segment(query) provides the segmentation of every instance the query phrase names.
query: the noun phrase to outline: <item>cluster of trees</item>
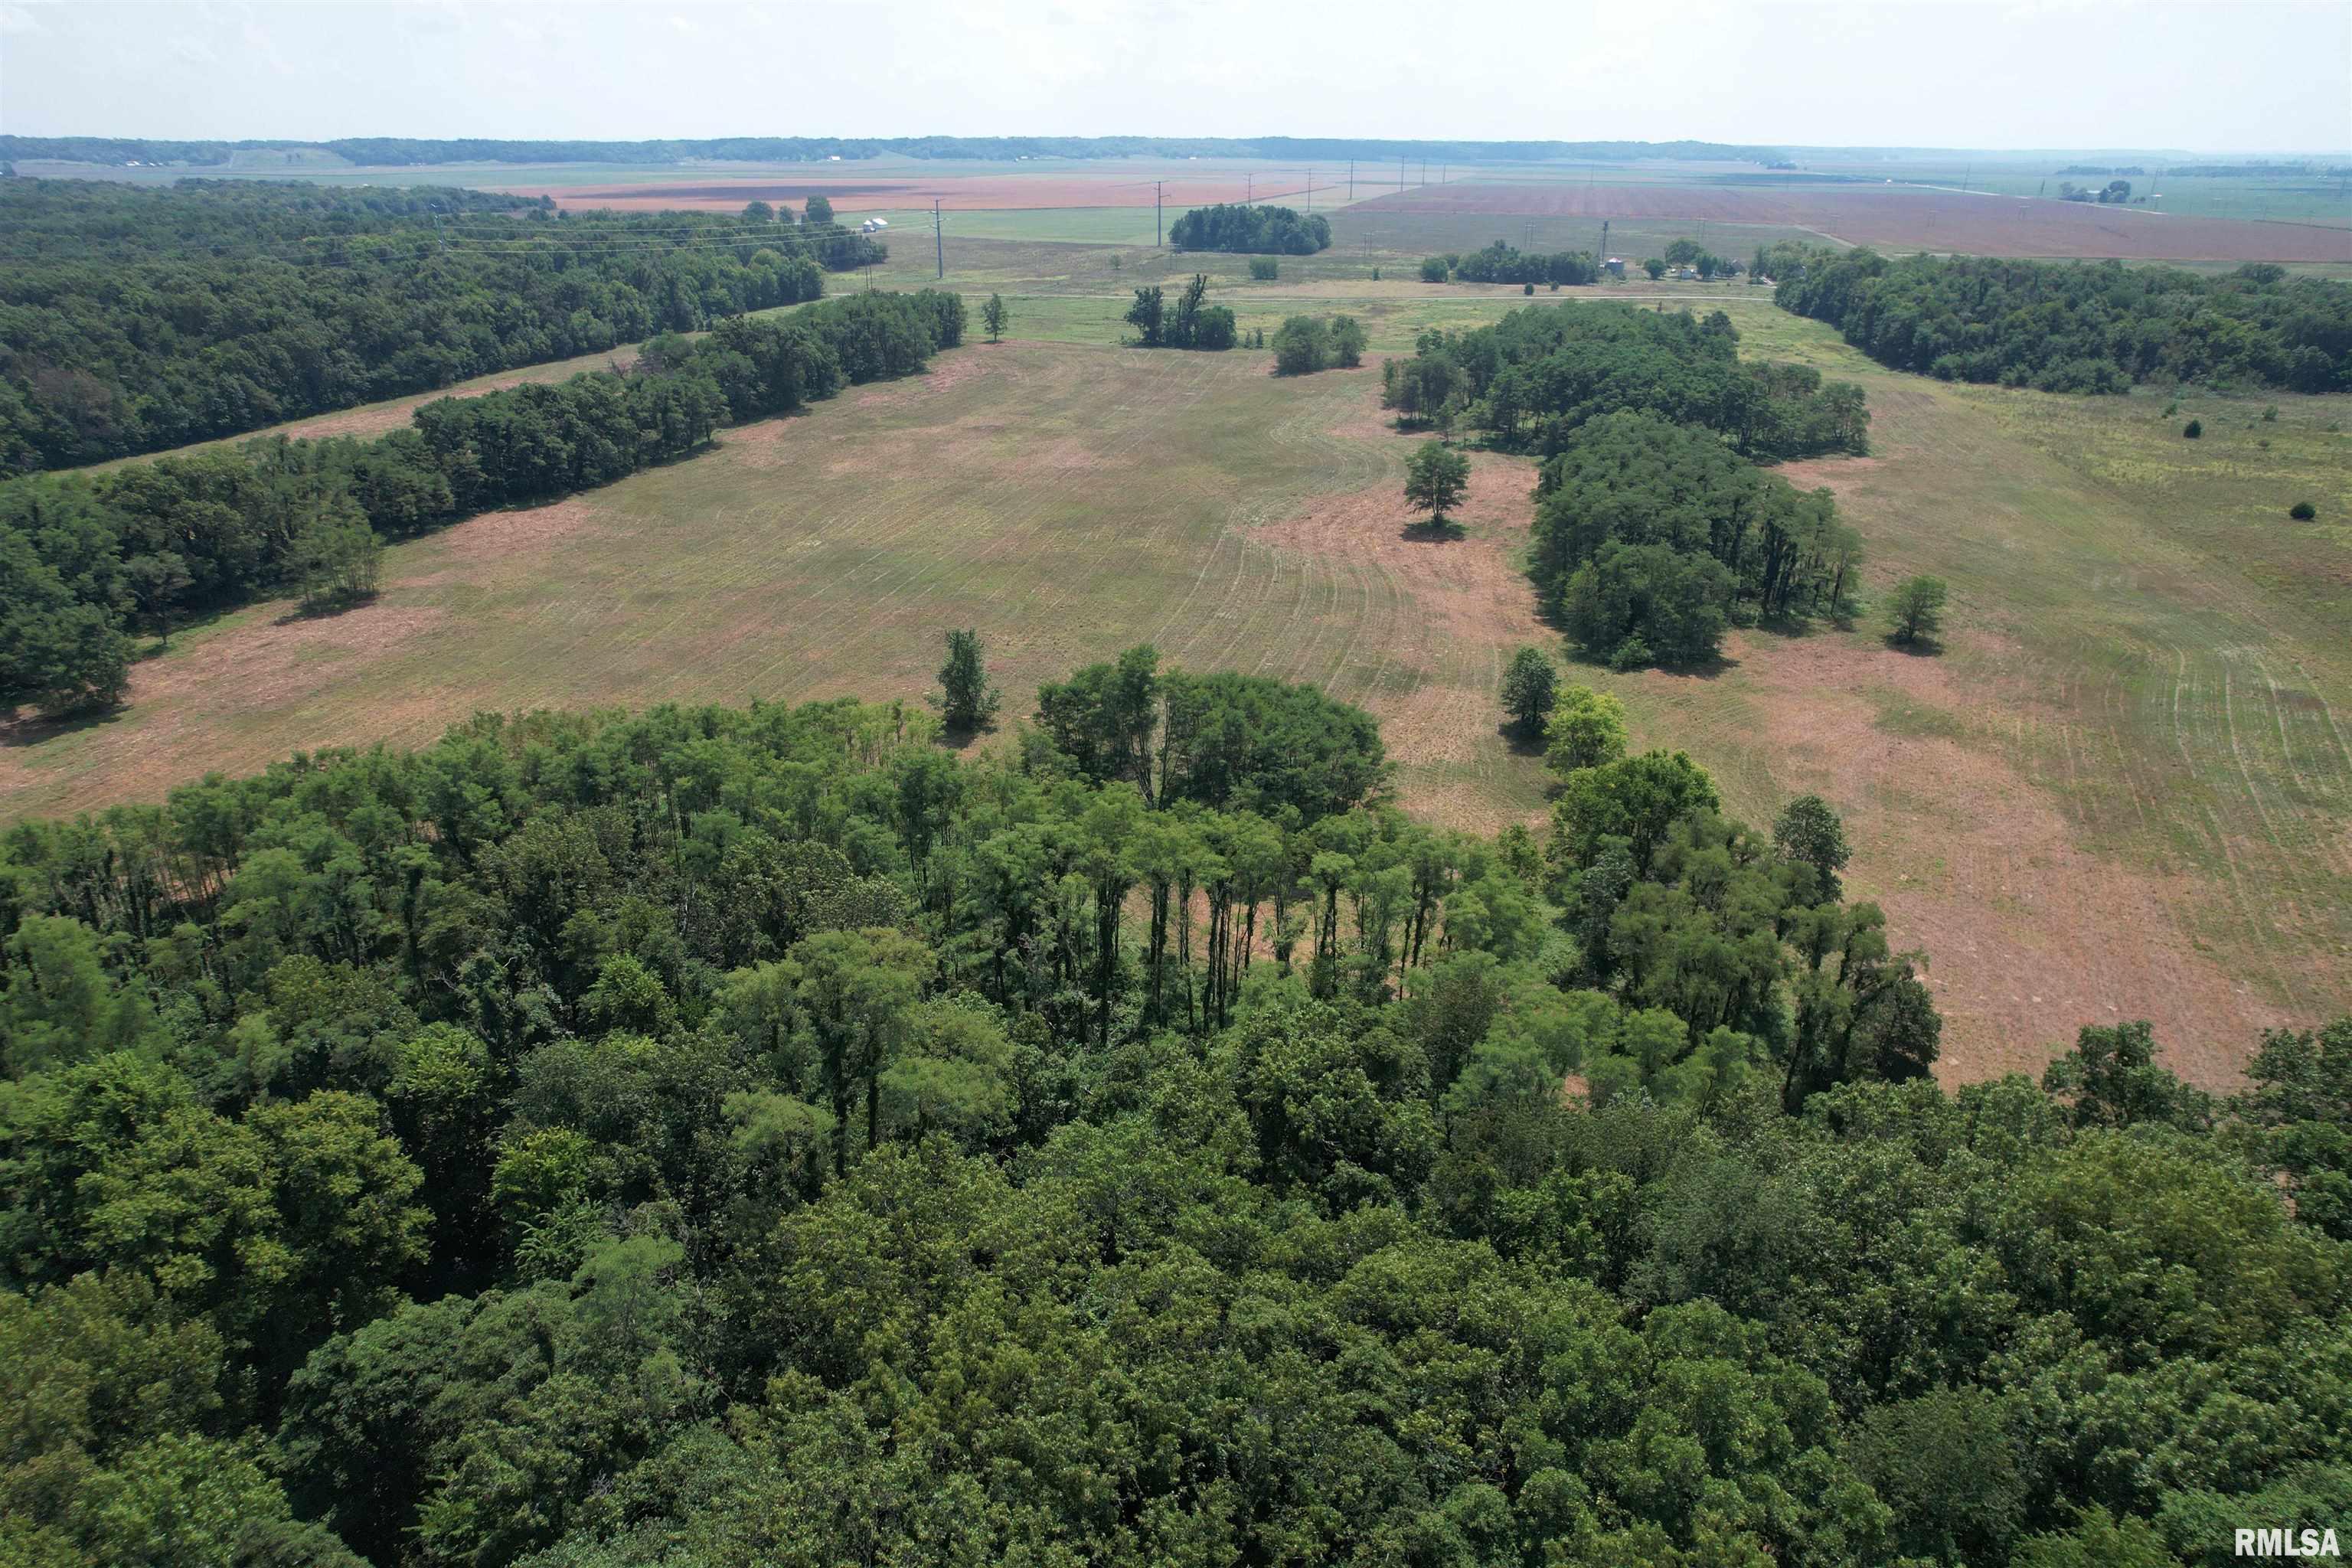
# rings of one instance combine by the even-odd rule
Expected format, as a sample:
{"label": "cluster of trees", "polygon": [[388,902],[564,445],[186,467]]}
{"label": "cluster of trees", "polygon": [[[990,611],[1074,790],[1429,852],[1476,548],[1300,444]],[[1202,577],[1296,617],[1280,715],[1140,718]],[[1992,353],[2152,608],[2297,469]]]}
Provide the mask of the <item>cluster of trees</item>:
{"label": "cluster of trees", "polygon": [[2324,279],[2290,278],[2281,267],[2253,263],[2217,278],[2173,268],[1917,256],[1893,260],[1866,250],[1811,252],[1800,277],[1783,276],[1774,296],[1781,306],[1837,326],[1848,341],[1887,365],[1958,380],[2071,392],[2120,392],[2139,382],[2250,382],[2315,393],[2352,389],[2352,295]]}
{"label": "cluster of trees", "polygon": [[567,216],[523,199],[450,190],[336,190],[303,184],[189,182],[163,190],[92,182],[17,180],[0,184],[0,473],[68,467],[237,434],[293,418],[436,387],[500,370],[608,350],[660,332],[702,330],[730,315],[819,299],[824,270],[863,265],[885,254],[877,241],[826,225],[756,224],[715,214]]}
{"label": "cluster of trees", "polygon": [[1322,216],[1269,205],[1222,204],[1189,210],[1170,227],[1170,244],[1176,250],[1202,250],[1279,255],[1310,255],[1328,247],[1331,242],[1328,221]]}
{"label": "cluster of trees", "polygon": [[1206,304],[1206,275],[1196,274],[1179,294],[1171,309],[1159,285],[1135,289],[1135,300],[1123,319],[1137,329],[1139,346],[1225,351],[1235,346],[1238,337],[1236,320],[1230,308]]}
{"label": "cluster of trees", "polygon": [[1522,253],[1498,238],[1481,251],[1426,258],[1421,268],[1423,281],[1443,282],[1449,279],[1463,282],[1517,284],[1581,285],[1596,282],[1601,275],[1598,262],[1591,251],[1564,251],[1551,254]]}
{"label": "cluster of trees", "polygon": [[2061,182],[2059,195],[2062,201],[2104,205],[2128,204],[2132,199],[2132,186],[2129,179],[2112,179],[2103,186],[2079,186],[2069,181]]}
{"label": "cluster of trees", "polygon": [[2089,1029],[2047,1079],[1937,1089],[1935,1012],[1873,906],[1843,901],[1835,815],[1800,800],[1768,837],[1730,821],[1687,758],[1628,754],[1606,699],[1571,689],[1550,716],[1560,788],[1547,841],[1433,831],[1380,805],[1377,734],[1312,691],[1162,674],[1142,652],[1048,689],[1022,746],[964,764],[903,709],[851,703],[477,720],[425,752],[328,752],[84,821],[20,826],[0,857],[0,1528],[24,1563],[526,1564],[1331,1562],[2146,1568],[2222,1552],[2231,1523],[2340,1521],[2352,1499],[2345,1308],[2352,1273],[2352,1022],[2266,1038],[2243,1097],[2216,1104],[2163,1072],[2145,1026]]}
{"label": "cluster of trees", "polygon": [[[1662,258],[1663,267],[1692,268],[1701,279],[1711,279],[1718,276],[1738,276],[1743,268],[1736,259],[1718,257],[1690,237],[1680,237],[1669,243]],[[1662,274],[1653,273],[1654,278]]]}
{"label": "cluster of trees", "polygon": [[954,293],[856,293],[780,317],[732,317],[699,341],[669,334],[649,340],[634,368],[425,404],[410,427],[373,440],[258,438],[234,449],[156,459],[93,475],[30,475],[0,483],[0,705],[29,702],[52,714],[116,701],[125,685],[134,630],[167,631],[175,619],[291,586],[318,605],[371,592],[375,537],[403,537],[491,507],[528,502],[600,485],[703,446],[719,425],[793,411],[847,384],[919,371],[931,353],[961,342],[964,306]]}
{"label": "cluster of trees", "polygon": [[1739,359],[1737,332],[1726,314],[1651,311],[1611,304],[1517,309],[1496,324],[1457,332],[1424,331],[1413,357],[1384,363],[1384,402],[1408,421],[1475,429],[1499,447],[1557,453],[1589,421],[1621,410],[1643,412],[1716,431],[1748,457],[1772,458],[1866,450],[1868,416],[1860,389],[1846,383],[1826,383],[1810,367]]}
{"label": "cluster of trees", "polygon": [[1301,316],[1286,318],[1271,341],[1277,373],[1287,375],[1310,374],[1330,368],[1354,368],[1360,365],[1368,338],[1362,326],[1352,315],[1339,314],[1329,318]]}
{"label": "cluster of trees", "polygon": [[1801,491],[1780,476],[1744,460],[1711,431],[1628,410],[1591,422],[1539,469],[1529,572],[1543,604],[1589,655],[1626,669],[1652,663],[1688,664],[1715,658],[1726,627],[1737,617],[1775,619],[1849,613],[1862,552],[1859,534],[1841,519],[1829,490]]}

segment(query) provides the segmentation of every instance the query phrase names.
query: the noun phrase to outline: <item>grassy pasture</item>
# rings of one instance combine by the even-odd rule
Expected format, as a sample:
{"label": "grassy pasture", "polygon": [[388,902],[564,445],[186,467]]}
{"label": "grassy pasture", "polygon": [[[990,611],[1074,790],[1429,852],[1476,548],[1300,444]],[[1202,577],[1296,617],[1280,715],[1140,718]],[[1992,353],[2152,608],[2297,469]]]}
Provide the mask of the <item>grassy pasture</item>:
{"label": "grassy pasture", "polygon": [[[1239,260],[1024,240],[968,240],[948,286],[1008,294],[1015,342],[945,354],[928,378],[854,392],[806,416],[726,433],[716,451],[556,505],[490,516],[394,551],[382,601],[336,619],[295,622],[263,605],[186,636],[138,670],[131,706],[114,721],[20,737],[0,753],[0,816],[52,813],[150,796],[205,769],[247,770],[299,747],[424,739],[476,708],[856,695],[914,700],[930,686],[941,627],[976,625],[1016,707],[1037,680],[1149,638],[1177,662],[1318,681],[1381,715],[1413,809],[1481,830],[1541,812],[1542,773],[1495,733],[1494,689],[1511,645],[1547,638],[1516,569],[1528,510],[1525,461],[1481,454],[1464,539],[1437,544],[1408,532],[1393,493],[1408,439],[1383,427],[1371,371],[1277,382],[1261,354],[1149,354],[1118,347],[1127,286],[1207,269],[1247,331],[1297,312],[1352,311],[1381,352],[1404,352],[1427,326],[1470,326],[1525,302],[1518,292],[1286,268],[1276,283],[1244,283]],[[1612,298],[1732,311],[1750,353],[1804,361],[1864,384],[1874,414],[1873,458],[1794,466],[1792,479],[1832,486],[1871,545],[1870,588],[1926,570],[1953,584],[1952,626],[1937,658],[1889,650],[1876,625],[1736,634],[1724,665],[1703,674],[1575,672],[1630,701],[1638,743],[1690,749],[1751,822],[1816,789],[1845,813],[1858,850],[1851,887],[1885,904],[1896,942],[1929,950],[1953,1078],[2038,1065],[2078,1023],[2147,1015],[2191,1077],[2226,1083],[2262,1027],[2352,1006],[2352,529],[2351,399],[2228,397],[2079,399],[1941,384],[1885,371],[1744,285],[1639,285],[1538,294],[1540,302]],[[404,418],[407,401],[328,417],[374,429]],[[903,240],[885,280],[925,283]]]}

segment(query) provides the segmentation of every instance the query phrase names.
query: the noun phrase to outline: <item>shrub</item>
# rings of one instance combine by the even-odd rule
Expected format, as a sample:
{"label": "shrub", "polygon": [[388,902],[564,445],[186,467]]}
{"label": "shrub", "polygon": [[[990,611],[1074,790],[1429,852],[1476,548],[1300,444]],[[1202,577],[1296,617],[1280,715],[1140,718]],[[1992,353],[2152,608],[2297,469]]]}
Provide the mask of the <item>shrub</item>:
{"label": "shrub", "polygon": [[2202,432],[2201,421],[2192,417],[2183,428],[2182,434],[2185,439],[2200,439]]}
{"label": "shrub", "polygon": [[1643,668],[1654,662],[1654,656],[1647,644],[1638,635],[1628,637],[1619,645],[1611,657],[1610,668],[1622,673]]}
{"label": "shrub", "polygon": [[1448,263],[1442,258],[1432,257],[1424,259],[1421,265],[1421,278],[1423,282],[1443,283],[1447,280],[1449,270]]}
{"label": "shrub", "polygon": [[1273,280],[1278,278],[1278,259],[1273,257],[1252,257],[1248,264],[1249,276],[1255,280]]}
{"label": "shrub", "polygon": [[2315,504],[2307,500],[2295,502],[2290,509],[2289,516],[2295,521],[2305,521],[2314,520],[2317,514]]}

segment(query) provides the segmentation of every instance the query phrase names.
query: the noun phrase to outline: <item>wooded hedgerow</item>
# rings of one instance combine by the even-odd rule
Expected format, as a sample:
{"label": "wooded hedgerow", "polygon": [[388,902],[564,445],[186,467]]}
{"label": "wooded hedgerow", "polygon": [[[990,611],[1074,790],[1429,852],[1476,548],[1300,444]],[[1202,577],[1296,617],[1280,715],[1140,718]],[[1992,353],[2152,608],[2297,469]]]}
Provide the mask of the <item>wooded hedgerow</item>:
{"label": "wooded hedgerow", "polygon": [[876,240],[825,226],[760,225],[709,214],[562,215],[522,198],[437,188],[342,191],[307,185],[187,182],[168,189],[17,179],[0,181],[0,474],[74,466],[245,432],[308,415],[438,387],[500,370],[601,352],[658,333],[701,330],[732,314],[818,299],[824,269],[863,266],[886,254]]}
{"label": "wooded hedgerow", "polygon": [[395,540],[487,509],[597,487],[703,446],[720,424],[794,411],[846,385],[919,371],[933,351],[961,343],[965,314],[960,296],[928,291],[854,294],[782,316],[727,319],[698,341],[670,334],[650,339],[633,369],[433,402],[417,408],[411,427],[373,439],[257,439],[233,449],[156,459],[93,475],[26,476],[0,484],[0,701],[28,702],[55,714],[116,701],[125,686],[132,630],[167,628],[176,618],[282,589],[313,534],[354,520]]}

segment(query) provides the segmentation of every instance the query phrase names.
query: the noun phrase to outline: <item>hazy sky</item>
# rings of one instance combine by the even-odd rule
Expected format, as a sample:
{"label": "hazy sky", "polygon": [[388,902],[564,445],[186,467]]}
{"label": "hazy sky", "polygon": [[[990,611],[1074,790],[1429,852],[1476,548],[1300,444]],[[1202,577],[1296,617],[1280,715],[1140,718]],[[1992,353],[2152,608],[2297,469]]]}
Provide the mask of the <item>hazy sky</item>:
{"label": "hazy sky", "polygon": [[829,0],[817,4],[166,4],[0,0],[0,130],[17,133],[317,140],[353,134],[638,139],[737,134],[1290,134],[1501,139],[1701,139],[1785,144],[2330,151],[2352,147],[2352,2],[2190,4],[2042,0],[2039,3],[1812,5],[1678,0],[1286,3],[1283,0],[1046,0],[1005,5],[983,0]]}

